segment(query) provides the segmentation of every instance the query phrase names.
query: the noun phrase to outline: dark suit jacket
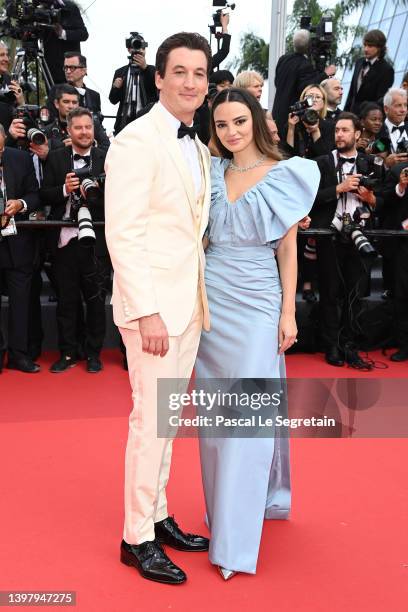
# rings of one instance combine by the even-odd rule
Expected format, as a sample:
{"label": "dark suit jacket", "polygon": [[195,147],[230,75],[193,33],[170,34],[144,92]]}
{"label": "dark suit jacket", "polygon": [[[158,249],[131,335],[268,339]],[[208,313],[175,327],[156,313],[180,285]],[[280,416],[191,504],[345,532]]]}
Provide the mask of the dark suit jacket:
{"label": "dark suit jacket", "polygon": [[361,58],[357,60],[350,88],[344,110],[352,112],[359,115],[360,110],[362,103],[367,101],[374,102],[381,104],[384,96],[388,89],[393,85],[394,79],[394,70],[390,64],[384,59],[379,59],[372,65],[362,81],[361,88],[357,91],[358,77],[362,69],[365,59]]}
{"label": "dark suit jacket", "polygon": [[[44,167],[43,183],[40,194],[43,204],[51,206],[51,211],[49,217],[50,220],[62,220],[65,214],[66,205],[68,198],[64,197],[63,190],[66,174],[72,171],[72,147],[64,147],[50,152]],[[98,176],[104,172],[104,167],[106,151],[94,147],[91,149],[92,171],[93,176]],[[102,256],[107,255],[107,250],[105,238],[104,227],[95,229],[96,239],[96,254]],[[90,208],[93,221],[104,221],[104,207],[102,201],[98,206]],[[56,227],[56,230],[50,230],[50,236],[49,247],[53,253],[57,249],[60,229]]]}
{"label": "dark suit jacket", "polygon": [[[13,111],[16,106],[14,102],[10,103],[4,99],[0,101],[0,122],[3,126],[7,133],[8,128],[12,121],[13,117]],[[9,74],[5,74],[0,77],[0,87],[3,87],[5,85],[9,85],[11,81],[11,78]]]}
{"label": "dark suit jacket", "polygon": [[[85,92],[85,96],[79,96],[79,106],[86,108],[90,110],[94,113],[101,113],[101,103],[100,94],[96,91],[91,89],[84,85]],[[58,116],[58,112],[56,108],[54,103],[56,92],[56,90],[59,85],[54,85],[50,90],[48,94],[47,103],[47,107],[50,112],[50,117],[55,120]]]}
{"label": "dark suit jacket", "polygon": [[[391,135],[385,123],[385,121],[382,126],[380,131],[377,136],[376,139],[383,139],[384,143],[391,139]],[[405,130],[408,136],[408,121],[406,121],[405,124]],[[390,141],[389,153],[390,151],[390,154],[392,150],[392,146]]]}
{"label": "dark suit jacket", "polygon": [[[334,122],[321,119],[319,121],[319,125],[321,136],[315,143],[312,138],[307,132],[301,121],[296,125],[295,129],[294,148],[290,147],[287,143],[285,143],[288,150],[291,150],[292,155],[298,155],[310,159],[314,159],[320,156],[330,153],[335,147],[335,141]],[[286,133],[284,139],[286,142]],[[287,125],[285,129],[287,130]]]}
{"label": "dark suit jacket", "polygon": [[71,0],[64,0],[64,7],[61,7],[61,24],[66,33],[66,40],[59,39],[54,31],[47,32],[44,37],[44,57],[49,67],[55,83],[61,83],[65,81],[65,76],[63,71],[64,53],[70,51],[81,51],[80,42],[86,41],[89,35],[80,13],[78,6]]}
{"label": "dark suit jacket", "polygon": [[397,195],[395,190],[396,186],[399,182],[401,172],[404,168],[408,168],[408,162],[403,162],[395,165],[388,171],[384,187],[384,203],[380,217],[382,227],[386,229],[402,229],[401,222],[408,218],[408,188],[405,192],[405,194],[402,198]]}
{"label": "dark suit jacket", "polygon": [[[114,127],[115,133],[119,132],[121,128],[121,119],[125,98],[127,80],[128,76],[129,64],[120,68],[115,71],[112,83],[114,82],[116,78],[123,78],[123,84],[121,88],[117,88],[112,86],[109,95],[110,102],[115,105],[119,102],[119,106]],[[139,74],[143,80],[143,84],[146,96],[142,103],[143,107],[155,103],[158,99],[158,95],[155,83],[155,67],[151,65],[147,65],[146,69]]]}
{"label": "dark suit jacket", "polygon": [[[39,189],[32,159],[30,154],[24,151],[5,147],[2,158],[4,180],[6,188],[7,199],[24,199],[27,205],[27,213],[16,215],[15,220],[20,221],[28,220],[29,214],[40,207]],[[12,267],[20,267],[33,264],[35,257],[35,230],[18,228],[16,235],[3,238],[0,242],[0,262],[6,258],[11,260]]]}
{"label": "dark suit jacket", "polygon": [[[50,149],[53,150],[61,147],[65,147],[63,140],[68,137],[66,130],[66,124],[63,124],[57,119],[48,125],[43,129],[49,140]],[[94,118],[94,133],[97,144],[96,146],[107,151],[110,145],[110,141],[106,134],[106,132],[98,120]]]}
{"label": "dark suit jacket", "polygon": [[[316,159],[321,174],[321,178],[318,192],[310,214],[311,220],[311,227],[318,228],[329,228],[333,219],[337,206],[338,200],[336,192],[336,187],[339,182],[333,155],[329,154]],[[367,155],[359,152],[357,156],[356,168],[356,172],[366,175],[369,174],[369,159]],[[377,207],[380,211],[382,205],[381,193],[376,191],[377,201]]]}
{"label": "dark suit jacket", "polygon": [[286,138],[284,131],[284,127],[288,120],[289,111],[289,107],[299,100],[301,94],[304,88],[308,85],[319,83],[328,76],[323,72],[316,71],[311,62],[307,57],[300,53],[289,53],[280,57],[276,66],[275,79],[276,92],[272,112],[273,117],[277,125],[281,138]]}

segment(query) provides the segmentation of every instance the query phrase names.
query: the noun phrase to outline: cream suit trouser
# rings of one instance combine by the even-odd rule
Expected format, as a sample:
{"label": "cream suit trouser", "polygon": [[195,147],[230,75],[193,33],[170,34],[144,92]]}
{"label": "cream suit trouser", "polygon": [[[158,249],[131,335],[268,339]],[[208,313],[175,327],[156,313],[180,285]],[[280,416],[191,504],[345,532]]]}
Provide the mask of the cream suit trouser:
{"label": "cream suit trouser", "polygon": [[130,383],[132,388],[133,408],[129,418],[129,430],[125,462],[125,513],[124,540],[129,544],[138,544],[155,539],[154,523],[165,519],[168,515],[166,493],[171,461],[172,439],[157,438],[157,378],[189,379],[195,362],[202,327],[203,315],[201,297],[197,296],[194,312],[187,328],[182,335],[169,338],[169,350],[165,357],[154,356],[143,352],[140,332],[120,327],[120,331],[126,348]]}

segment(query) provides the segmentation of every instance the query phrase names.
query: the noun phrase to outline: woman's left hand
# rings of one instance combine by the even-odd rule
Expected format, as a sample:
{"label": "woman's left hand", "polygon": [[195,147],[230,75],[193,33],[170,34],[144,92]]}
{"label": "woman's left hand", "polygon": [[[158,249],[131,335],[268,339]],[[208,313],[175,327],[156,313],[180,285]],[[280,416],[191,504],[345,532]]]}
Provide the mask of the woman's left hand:
{"label": "woman's left hand", "polygon": [[281,314],[279,323],[278,338],[279,345],[278,354],[282,354],[295,343],[297,334],[298,333],[295,316],[293,315],[289,315]]}

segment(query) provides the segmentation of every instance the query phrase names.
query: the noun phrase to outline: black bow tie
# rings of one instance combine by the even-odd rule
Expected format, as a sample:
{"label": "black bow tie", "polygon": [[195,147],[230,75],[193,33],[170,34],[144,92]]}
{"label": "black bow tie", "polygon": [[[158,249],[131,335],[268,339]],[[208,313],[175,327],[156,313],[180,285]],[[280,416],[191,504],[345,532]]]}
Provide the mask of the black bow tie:
{"label": "black bow tie", "polygon": [[349,158],[340,156],[339,159],[339,163],[343,164],[345,163],[349,163],[353,164],[356,162],[356,158],[355,157],[351,157]]}
{"label": "black bow tie", "polygon": [[192,139],[194,140],[197,133],[196,129],[193,127],[195,126],[189,127],[183,123],[181,123],[178,132],[177,136],[178,138],[182,138],[187,135]]}
{"label": "black bow tie", "polygon": [[75,153],[73,159],[74,157],[74,161],[76,161],[81,160],[81,159],[85,161],[85,163],[89,165],[90,163],[90,155],[85,155],[85,156]]}
{"label": "black bow tie", "polygon": [[364,60],[363,64],[363,68],[371,67],[371,62],[368,60]]}
{"label": "black bow tie", "polygon": [[401,135],[402,135],[405,130],[405,123],[404,125],[398,126],[393,126],[392,131],[392,133],[399,131]]}

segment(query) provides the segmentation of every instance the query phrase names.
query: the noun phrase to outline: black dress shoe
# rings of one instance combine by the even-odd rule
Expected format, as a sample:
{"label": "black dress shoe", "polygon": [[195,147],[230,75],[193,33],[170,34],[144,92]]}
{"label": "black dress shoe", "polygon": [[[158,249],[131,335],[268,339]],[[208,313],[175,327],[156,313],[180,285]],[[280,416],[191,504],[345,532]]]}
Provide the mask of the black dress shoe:
{"label": "black dress shoe", "polygon": [[363,370],[367,371],[372,370],[372,365],[368,362],[362,359],[359,354],[357,350],[353,348],[349,348],[345,347],[345,359],[347,364],[352,367],[356,369]]}
{"label": "black dress shoe", "polygon": [[68,355],[62,355],[60,359],[52,364],[50,368],[50,372],[55,373],[61,373],[77,365],[77,362],[75,358]]}
{"label": "black dress shoe", "polygon": [[96,357],[88,357],[87,360],[87,372],[92,373],[96,373],[100,372],[103,368],[102,363],[100,359]]}
{"label": "black dress shoe", "polygon": [[40,371],[40,366],[32,361],[29,357],[13,358],[8,358],[7,368],[10,369],[18,370],[25,373],[36,373]]}
{"label": "black dress shoe", "polygon": [[341,367],[344,366],[344,358],[343,354],[337,346],[331,346],[326,350],[325,355],[325,359],[327,363],[333,366]]}
{"label": "black dress shoe", "polygon": [[168,517],[160,522],[155,523],[155,535],[158,542],[172,547],[178,550],[190,552],[197,551],[207,551],[209,547],[209,542],[208,538],[202,536],[186,533],[183,532],[172,517]]}
{"label": "black dress shoe", "polygon": [[171,561],[162,548],[156,541],[148,541],[138,545],[129,545],[122,539],[120,561],[126,565],[135,567],[144,578],[162,583],[171,584],[180,584],[186,581],[187,577],[183,571]]}
{"label": "black dress shoe", "polygon": [[402,362],[408,360],[408,349],[401,348],[398,351],[391,355],[390,359],[394,362]]}

